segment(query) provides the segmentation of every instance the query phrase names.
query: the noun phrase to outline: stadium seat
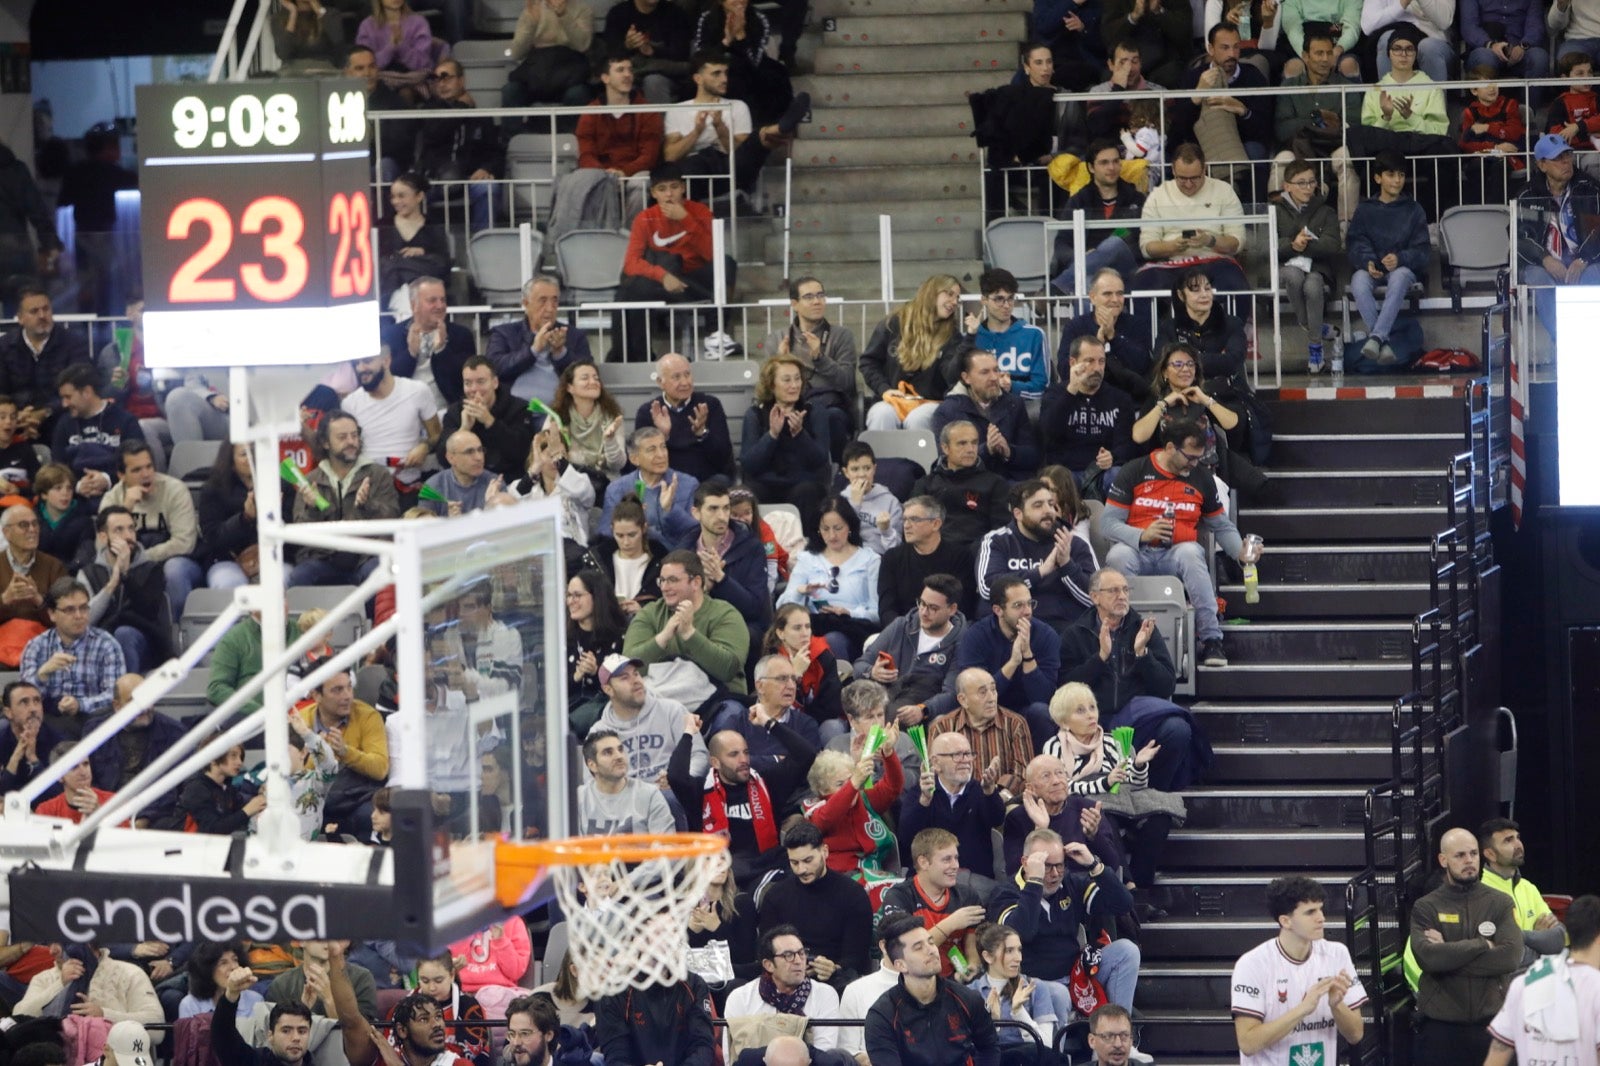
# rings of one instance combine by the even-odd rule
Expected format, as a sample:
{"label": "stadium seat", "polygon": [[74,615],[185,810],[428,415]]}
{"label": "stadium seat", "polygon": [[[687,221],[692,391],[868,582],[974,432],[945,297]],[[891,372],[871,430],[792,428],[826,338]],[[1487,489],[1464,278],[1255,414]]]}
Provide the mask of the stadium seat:
{"label": "stadium seat", "polygon": [[865,430],[857,435],[857,440],[871,447],[877,459],[892,458],[907,459],[920,465],[925,472],[931,469],[938,456],[936,437],[932,432],[905,430]]}
{"label": "stadium seat", "polygon": [[476,31],[483,34],[502,35],[514,32],[518,18],[525,5],[523,0],[474,0],[472,22]]}
{"label": "stadium seat", "polygon": [[[356,589],[353,585],[333,586],[298,586],[287,589],[286,601],[290,618],[297,618],[302,612],[315,608],[331,611],[339,601]],[[355,641],[365,630],[363,614],[345,614],[337,623],[327,638],[335,650],[342,650]]]}
{"label": "stadium seat", "polygon": [[1453,312],[1460,313],[1464,286],[1473,282],[1496,283],[1499,272],[1510,267],[1510,210],[1507,205],[1458,205],[1447,210],[1440,218],[1438,227],[1443,287],[1451,295]]}
{"label": "stadium seat", "polygon": [[195,719],[208,713],[212,708],[207,697],[209,678],[207,670],[195,670],[181,678],[173,688],[157,702],[156,709],[165,716],[181,721]]}
{"label": "stadium seat", "polygon": [[192,487],[203,484],[209,475],[217,454],[218,442],[187,440],[174,443],[168,459],[168,474]]}
{"label": "stadium seat", "polygon": [[184,605],[178,625],[178,645],[180,649],[187,649],[204,629],[223,613],[224,609],[233,602],[234,592],[230,589],[195,588],[190,592]]}
{"label": "stadium seat", "polygon": [[1175,576],[1137,576],[1129,578],[1131,606],[1143,617],[1153,619],[1167,644],[1176,672],[1176,693],[1193,696],[1196,692],[1195,641],[1192,609],[1188,603],[1183,584]]}
{"label": "stadium seat", "polygon": [[1032,293],[1042,291],[1046,284],[1051,254],[1050,240],[1044,225],[1050,220],[1040,216],[1022,216],[997,219],[986,225],[983,241],[984,261],[987,266],[1009,270],[1016,278],[1020,291]]}
{"label": "stadium seat", "polygon": [[542,223],[548,220],[555,182],[577,168],[578,146],[576,135],[569,133],[521,133],[511,138],[507,148],[507,177],[516,182],[512,187],[513,202],[516,206],[533,210],[536,220]]}
{"label": "stadium seat", "polygon": [[[494,306],[512,306],[520,304],[522,285],[525,279],[522,265],[521,244],[521,230],[516,228],[492,228],[473,233],[467,247],[474,280],[485,301]],[[531,273],[537,273],[543,247],[543,236],[536,231],[532,231]]]}
{"label": "stadium seat", "polygon": [[565,293],[564,301],[570,304],[601,303],[612,301],[620,281],[628,240],[627,232],[598,229],[579,229],[563,234],[555,243],[557,270],[563,282]]}

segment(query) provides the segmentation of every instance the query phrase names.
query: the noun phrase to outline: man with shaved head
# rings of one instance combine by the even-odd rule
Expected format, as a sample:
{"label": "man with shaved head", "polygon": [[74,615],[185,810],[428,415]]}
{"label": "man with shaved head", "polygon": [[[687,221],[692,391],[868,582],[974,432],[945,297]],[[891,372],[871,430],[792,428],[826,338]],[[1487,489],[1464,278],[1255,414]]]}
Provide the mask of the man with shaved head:
{"label": "man with shaved head", "polygon": [[[735,879],[741,888],[750,889],[761,876],[786,861],[780,838],[781,815],[805,780],[817,750],[803,735],[778,720],[761,700],[749,709],[749,723],[783,746],[787,755],[765,773],[752,768],[749,745],[740,731],[724,730],[713,733],[706,744],[712,768],[702,779],[689,770],[695,736],[701,731],[699,716],[687,715],[682,735],[668,765],[668,784],[686,813],[689,829],[727,835]],[[788,665],[780,656],[761,660],[770,667],[776,660]]]}
{"label": "man with shaved head", "polygon": [[1418,1019],[1412,1061],[1419,1063],[1482,1063],[1489,1050],[1490,1036],[1486,1027],[1502,1006],[1510,978],[1521,965],[1523,943],[1511,896],[1481,883],[1479,845],[1475,834],[1463,828],[1451,828],[1442,835],[1438,856],[1444,882],[1413,905],[1409,944],[1420,970],[1417,992]]}
{"label": "man with shaved head", "polygon": [[731,475],[733,467],[733,453],[727,418],[723,406],[717,397],[695,389],[692,365],[682,354],[668,352],[657,361],[655,377],[662,394],[640,405],[635,418],[635,429],[653,425],[664,434],[675,468],[700,481]]}
{"label": "man with shaved head", "polygon": [[1005,871],[1013,873],[1019,870],[1023,856],[1023,841],[1036,829],[1053,829],[1064,841],[1084,843],[1115,868],[1125,865],[1125,857],[1115,826],[1103,817],[1100,803],[1070,792],[1068,770],[1060,759],[1052,755],[1038,755],[1027,764],[1020,803],[1008,812],[1003,825]]}
{"label": "man with shaved head", "polygon": [[459,430],[450,435],[445,444],[445,458],[449,468],[429,476],[424,487],[433,491],[422,496],[419,505],[441,516],[454,516],[484,508],[491,484],[499,478],[485,469],[485,450],[479,437],[471,431]]}
{"label": "man with shaved head", "polygon": [[915,789],[908,788],[902,797],[898,833],[903,864],[914,869],[910,843],[920,831],[930,828],[944,829],[957,837],[962,867],[988,884],[995,870],[991,831],[1001,826],[1006,810],[998,787],[998,767],[976,767],[974,749],[965,733],[951,731],[929,737],[929,756]]}

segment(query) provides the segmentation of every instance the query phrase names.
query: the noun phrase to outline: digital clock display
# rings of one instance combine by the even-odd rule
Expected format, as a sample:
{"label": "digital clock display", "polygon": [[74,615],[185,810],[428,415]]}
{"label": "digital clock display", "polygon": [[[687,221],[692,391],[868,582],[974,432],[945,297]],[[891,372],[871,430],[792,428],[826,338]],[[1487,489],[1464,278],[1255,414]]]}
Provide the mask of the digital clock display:
{"label": "digital clock display", "polygon": [[316,363],[355,358],[378,350],[378,313],[371,231],[374,219],[368,192],[371,177],[364,94],[357,81],[332,79],[300,82],[148,86],[138,89],[146,346],[149,362],[156,366],[211,366],[220,363]]}

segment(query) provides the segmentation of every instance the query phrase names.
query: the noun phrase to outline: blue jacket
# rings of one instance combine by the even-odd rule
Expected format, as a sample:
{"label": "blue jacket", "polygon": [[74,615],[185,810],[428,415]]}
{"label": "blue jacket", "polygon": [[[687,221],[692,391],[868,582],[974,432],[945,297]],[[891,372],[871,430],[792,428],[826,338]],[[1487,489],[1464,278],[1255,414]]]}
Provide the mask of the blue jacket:
{"label": "blue jacket", "polygon": [[[1491,39],[1504,39],[1511,45],[1544,46],[1546,38],[1545,11],[1547,5],[1529,0],[1461,0],[1459,8],[1459,25],[1462,38],[1470,48],[1485,47]],[[1485,23],[1498,23],[1504,26],[1504,36],[1492,37],[1485,27]]]}
{"label": "blue jacket", "polygon": [[995,353],[1001,370],[1012,375],[1012,392],[1025,397],[1035,397],[1042,393],[1048,382],[1047,339],[1043,330],[1036,325],[1014,318],[1004,332],[990,331],[986,318],[976,333],[977,347]]}
{"label": "blue jacket", "polygon": [[1017,520],[987,534],[980,543],[976,564],[977,588],[980,611],[987,613],[991,582],[1010,573],[1026,580],[1036,601],[1034,617],[1059,630],[1082,614],[1084,608],[1092,605],[1086,586],[1095,568],[1094,552],[1082,537],[1071,537],[1071,554],[1067,564],[1043,577],[1039,576],[1040,565],[1055,551],[1054,539],[1034,540],[1022,534]]}
{"label": "blue jacket", "polygon": [[958,647],[955,664],[946,675],[945,690],[926,703],[930,717],[947,713],[956,707],[957,678],[963,670],[978,666],[990,672],[996,684],[999,706],[1020,713],[1031,704],[1047,704],[1054,693],[1060,666],[1060,639],[1055,630],[1042,618],[1035,617],[1030,636],[1031,649],[1036,659],[1036,669],[1030,673],[1020,669],[1008,682],[999,670],[1010,659],[1012,640],[1004,636],[997,617],[992,613],[967,628]]}
{"label": "blue jacket", "polygon": [[[1031,477],[1038,465],[1038,452],[1035,435],[1023,400],[1019,394],[1012,392],[1003,393],[991,404],[986,416],[962,386],[958,386],[937,405],[930,428],[936,438],[946,424],[961,421],[971,422],[978,430],[980,463],[992,472],[1013,481]],[[1010,458],[989,453],[986,430],[992,423],[1011,446]],[[1042,372],[1045,366],[1041,357],[1039,364]]]}
{"label": "blue jacket", "polygon": [[[766,558],[763,542],[746,524],[734,521],[729,523],[734,539],[723,556],[724,572],[723,580],[706,588],[707,594],[735,606],[748,624],[764,627],[770,622],[772,613],[772,598],[768,593]],[[680,538],[675,547],[697,552],[701,528],[697,524]]]}
{"label": "blue jacket", "polygon": [[[691,514],[692,498],[700,482],[695,477],[669,468],[660,486],[646,489],[642,498],[649,536],[666,547],[675,544],[691,530],[699,530],[699,523]],[[609,537],[612,532],[612,513],[623,496],[631,492],[637,493],[643,482],[634,471],[615,479],[606,489],[598,535]],[[678,480],[670,510],[663,515],[660,505],[661,486],[674,477]]]}
{"label": "blue jacket", "polygon": [[[1116,331],[1107,349],[1108,363],[1113,361],[1142,378],[1148,378],[1153,368],[1152,353],[1149,342],[1143,339],[1132,316],[1124,312],[1116,321]],[[1065,382],[1069,377],[1070,364],[1069,355],[1072,340],[1080,336],[1097,334],[1099,328],[1092,311],[1069,320],[1063,328],[1056,358],[1058,379]]]}
{"label": "blue jacket", "polygon": [[[538,360],[531,349],[534,334],[525,317],[495,327],[490,332],[484,355],[493,363],[503,390],[531,397],[532,391],[513,389],[518,377],[535,368]],[[557,324],[567,328],[566,347],[558,358],[547,352],[540,355],[548,364],[551,376],[550,395],[539,395],[540,400],[550,403],[554,400],[554,380],[571,365],[593,361],[586,336],[576,326],[558,320]],[[459,387],[457,394],[452,400],[460,400]],[[436,369],[435,377],[437,382],[441,377]]]}
{"label": "blue jacket", "polygon": [[[695,389],[681,408],[669,409],[670,429],[667,435],[667,445],[673,468],[685,471],[700,481],[731,474],[734,467],[732,445],[727,417],[721,401],[713,395]],[[657,401],[667,402],[660,393],[646,398],[636,411],[634,429],[653,425],[652,404]],[[694,409],[702,403],[707,406],[706,436],[697,438],[693,432],[691,419]]]}
{"label": "blue jacket", "polygon": [[[94,786],[110,791],[116,791],[121,783],[124,766],[124,757],[119,733],[91,754],[89,758]],[[185,734],[185,727],[178,721],[158,710],[153,714],[148,730],[148,739],[141,768],[149,765],[181,740]],[[144,808],[140,815],[156,824],[176,810],[177,794],[181,784]],[[87,718],[84,724],[86,733],[98,727],[108,715],[98,715]],[[130,728],[125,726],[123,734]]]}
{"label": "blue jacket", "polygon": [[1409,268],[1420,281],[1427,274],[1430,246],[1427,219],[1421,206],[1411,197],[1403,196],[1392,203],[1385,203],[1375,198],[1366,200],[1359,205],[1347,231],[1346,240],[1350,265],[1356,271],[1364,271],[1368,262],[1377,262],[1393,251],[1398,257],[1400,265]]}
{"label": "blue jacket", "polygon": [[977,777],[973,777],[952,802],[942,786],[936,783],[933,798],[926,808],[920,802],[920,786],[918,781],[909,781],[901,800],[897,835],[903,863],[908,869],[914,869],[910,848],[912,840],[924,828],[943,828],[957,837],[959,856],[963,867],[987,877],[992,876],[994,868],[993,831],[1002,825],[1005,815],[1004,801],[998,789],[986,796]]}

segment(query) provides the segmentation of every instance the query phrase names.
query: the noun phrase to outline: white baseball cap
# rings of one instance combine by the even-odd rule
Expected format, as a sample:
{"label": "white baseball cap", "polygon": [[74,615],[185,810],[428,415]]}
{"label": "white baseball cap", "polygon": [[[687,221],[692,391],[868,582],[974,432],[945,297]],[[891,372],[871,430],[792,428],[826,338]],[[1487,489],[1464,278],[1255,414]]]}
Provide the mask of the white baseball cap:
{"label": "white baseball cap", "polygon": [[123,1020],[112,1026],[106,1038],[105,1047],[115,1054],[117,1066],[152,1066],[152,1042],[144,1026],[135,1020]]}

